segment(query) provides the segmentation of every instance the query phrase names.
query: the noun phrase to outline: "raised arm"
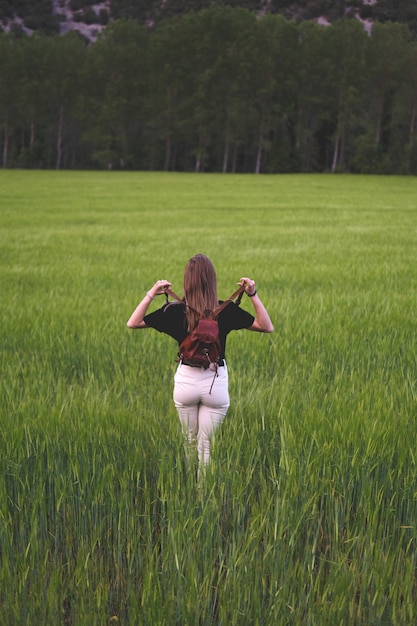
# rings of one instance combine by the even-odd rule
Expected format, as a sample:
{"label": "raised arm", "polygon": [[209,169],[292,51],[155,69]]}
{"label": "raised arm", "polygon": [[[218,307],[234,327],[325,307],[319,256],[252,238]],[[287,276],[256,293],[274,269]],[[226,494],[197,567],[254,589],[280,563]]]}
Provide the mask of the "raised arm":
{"label": "raised arm", "polygon": [[149,290],[133,312],[127,323],[127,326],[132,329],[136,329],[149,328],[144,321],[144,318],[151,302],[155,296],[165,293],[166,289],[171,287],[172,285],[168,280],[158,280],[150,290]]}
{"label": "raised arm", "polygon": [[249,296],[255,311],[255,319],[252,325],[247,329],[249,330],[266,333],[271,333],[275,330],[267,311],[257,293],[256,288],[255,281],[244,276],[239,282],[239,284],[245,287],[245,293]]}

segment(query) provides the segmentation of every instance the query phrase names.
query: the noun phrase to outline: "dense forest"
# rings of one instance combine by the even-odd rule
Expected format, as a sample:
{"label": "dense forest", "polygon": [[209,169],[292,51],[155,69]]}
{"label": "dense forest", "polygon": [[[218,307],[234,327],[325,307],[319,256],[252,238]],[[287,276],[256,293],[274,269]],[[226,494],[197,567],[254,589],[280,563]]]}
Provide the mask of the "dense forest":
{"label": "dense forest", "polygon": [[[261,18],[258,12],[224,4],[156,22],[151,28],[137,19],[112,19],[95,42],[88,42],[73,31],[63,36],[40,34],[29,36],[13,31],[0,35],[0,140],[2,167],[36,168],[92,168],[232,172],[312,172],[316,171],[417,174],[417,43],[407,24],[375,21],[370,35],[358,20],[341,19],[326,27],[311,21],[296,21],[268,11]],[[120,1],[119,5],[155,4]]]}

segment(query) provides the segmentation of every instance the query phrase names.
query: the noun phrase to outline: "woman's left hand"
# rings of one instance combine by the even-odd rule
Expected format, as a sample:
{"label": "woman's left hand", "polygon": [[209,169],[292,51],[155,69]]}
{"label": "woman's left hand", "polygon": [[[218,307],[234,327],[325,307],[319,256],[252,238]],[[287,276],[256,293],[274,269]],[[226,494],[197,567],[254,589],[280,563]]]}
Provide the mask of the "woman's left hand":
{"label": "woman's left hand", "polygon": [[253,295],[254,294],[256,290],[256,286],[255,281],[247,277],[242,277],[238,283],[240,286],[244,286],[245,290],[245,293],[249,295]]}

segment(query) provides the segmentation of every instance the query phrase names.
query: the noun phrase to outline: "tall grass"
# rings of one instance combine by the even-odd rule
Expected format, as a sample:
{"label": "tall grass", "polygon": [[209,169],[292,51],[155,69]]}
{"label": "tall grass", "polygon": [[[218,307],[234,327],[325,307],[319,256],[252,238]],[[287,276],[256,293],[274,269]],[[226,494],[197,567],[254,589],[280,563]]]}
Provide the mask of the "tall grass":
{"label": "tall grass", "polygon": [[[417,183],[413,178],[306,176],[241,176],[158,174],[23,172],[0,172],[1,286],[0,559],[0,623],[7,625],[60,624],[70,625],[135,624],[265,625],[405,625],[415,623],[417,612],[416,487],[417,413],[416,265]],[[197,486],[194,472],[186,463],[179,423],[171,401],[176,349],[173,340],[152,331],[129,332],[124,324],[145,291],[159,278],[168,278],[179,292],[186,260],[198,251],[208,254],[217,266],[220,295],[230,295],[242,274],[254,277],[277,330],[271,337],[241,331],[230,336],[227,349],[232,407],[215,441],[211,465],[203,484]]]}

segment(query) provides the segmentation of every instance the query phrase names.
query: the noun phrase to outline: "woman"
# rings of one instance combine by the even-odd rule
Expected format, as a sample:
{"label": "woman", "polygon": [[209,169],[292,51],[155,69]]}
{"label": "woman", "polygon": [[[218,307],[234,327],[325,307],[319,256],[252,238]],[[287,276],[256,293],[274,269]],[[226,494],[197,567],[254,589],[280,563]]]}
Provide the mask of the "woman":
{"label": "woman", "polygon": [[[221,351],[214,383],[212,369],[192,366],[180,361],[174,379],[174,401],[184,431],[190,443],[197,442],[199,460],[201,468],[208,462],[210,454],[210,438],[223,421],[229,408],[228,373],[225,358],[226,337],[231,330],[245,329],[267,333],[273,332],[274,328],[269,316],[256,291],[255,282],[245,276],[239,282],[250,299],[254,309],[255,317],[232,302],[219,313],[218,318]],[[186,266],[184,274],[184,297],[181,303],[170,303],[150,314],[146,315],[150,303],[158,295],[166,293],[172,286],[168,280],[158,280],[135,309],[127,323],[128,327],[133,329],[154,328],[171,336],[180,344],[198,323],[198,312],[214,311],[218,305],[216,273],[212,263],[205,255],[199,254],[190,259]]]}

